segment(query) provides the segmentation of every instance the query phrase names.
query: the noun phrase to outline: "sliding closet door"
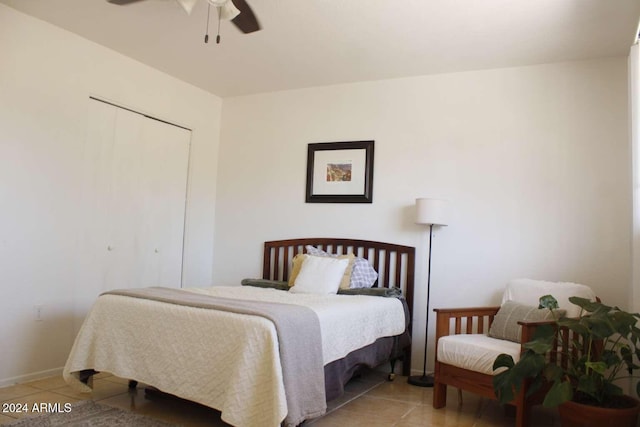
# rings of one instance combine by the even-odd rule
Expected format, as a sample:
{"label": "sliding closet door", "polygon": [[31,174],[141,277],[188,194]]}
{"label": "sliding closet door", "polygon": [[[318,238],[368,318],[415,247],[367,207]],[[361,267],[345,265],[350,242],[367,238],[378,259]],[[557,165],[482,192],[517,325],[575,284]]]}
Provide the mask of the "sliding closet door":
{"label": "sliding closet door", "polygon": [[95,298],[99,293],[109,289],[151,286],[181,287],[184,226],[189,154],[190,131],[137,113],[92,99],[90,99],[88,129],[84,156],[85,166],[84,215],[85,221],[80,246],[79,287],[85,289],[87,298]]}
{"label": "sliding closet door", "polygon": [[190,131],[152,119],[146,119],[143,123],[141,139],[144,144],[144,153],[141,164],[141,190],[139,194],[139,209],[141,222],[139,226],[140,240],[138,249],[140,253],[140,265],[137,283],[143,286],[154,285],[180,287],[182,276],[183,245],[189,147]]}
{"label": "sliding closet door", "polygon": [[[136,287],[136,271],[140,262],[136,247],[139,239],[138,229],[143,219],[140,208],[140,195],[143,190],[140,166],[145,153],[141,141],[144,116],[106,104],[107,109],[115,109],[113,140],[103,140],[100,149],[100,156],[93,165],[98,173],[99,190],[96,194],[98,203],[104,214],[96,225],[102,227],[105,239],[97,249],[105,252],[105,263],[102,267],[103,273],[102,290]],[[87,141],[90,145],[93,141]]]}

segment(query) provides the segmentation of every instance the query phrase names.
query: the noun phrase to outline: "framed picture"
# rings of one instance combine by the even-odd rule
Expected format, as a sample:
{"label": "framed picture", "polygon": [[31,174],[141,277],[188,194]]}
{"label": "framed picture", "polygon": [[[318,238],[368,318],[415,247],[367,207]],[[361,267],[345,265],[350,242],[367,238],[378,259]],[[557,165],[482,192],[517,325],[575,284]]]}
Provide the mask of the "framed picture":
{"label": "framed picture", "polygon": [[353,141],[351,142],[314,143],[308,145],[306,195],[306,203],[372,203],[373,175],[374,149],[374,141]]}

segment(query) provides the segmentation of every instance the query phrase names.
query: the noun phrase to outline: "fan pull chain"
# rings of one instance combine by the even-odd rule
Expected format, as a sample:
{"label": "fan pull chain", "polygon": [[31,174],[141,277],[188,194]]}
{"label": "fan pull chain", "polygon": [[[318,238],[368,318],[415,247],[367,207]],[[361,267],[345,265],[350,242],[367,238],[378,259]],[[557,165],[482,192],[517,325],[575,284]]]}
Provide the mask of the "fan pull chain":
{"label": "fan pull chain", "polygon": [[219,44],[221,39],[220,36],[220,30],[221,12],[220,7],[218,7],[218,28],[216,40],[216,43]]}
{"label": "fan pull chain", "polygon": [[206,32],[204,40],[205,43],[208,43],[209,35],[209,31],[210,13],[210,9],[211,5],[208,1],[207,4],[208,4],[207,19]]}

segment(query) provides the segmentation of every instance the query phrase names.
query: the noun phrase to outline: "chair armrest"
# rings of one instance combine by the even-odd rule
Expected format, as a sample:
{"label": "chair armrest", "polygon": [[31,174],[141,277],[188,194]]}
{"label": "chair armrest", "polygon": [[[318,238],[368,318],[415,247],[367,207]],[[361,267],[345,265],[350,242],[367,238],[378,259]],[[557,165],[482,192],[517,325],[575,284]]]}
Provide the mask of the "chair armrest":
{"label": "chair armrest", "polygon": [[555,326],[555,321],[551,320],[545,321],[518,321],[518,324],[522,326],[521,337],[521,343],[526,343],[530,341],[533,337],[536,328],[543,325],[550,325]]}
{"label": "chair armrest", "polygon": [[[436,314],[436,340],[443,336],[457,334],[486,333],[500,307],[498,306],[493,306],[489,307],[443,308],[433,309]],[[488,321],[484,322],[487,317]]]}

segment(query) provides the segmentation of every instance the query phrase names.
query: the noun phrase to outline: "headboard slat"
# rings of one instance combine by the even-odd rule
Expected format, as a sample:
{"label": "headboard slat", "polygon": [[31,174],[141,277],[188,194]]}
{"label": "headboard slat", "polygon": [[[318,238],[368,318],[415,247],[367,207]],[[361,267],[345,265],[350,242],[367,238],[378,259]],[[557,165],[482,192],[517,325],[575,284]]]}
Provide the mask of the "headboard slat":
{"label": "headboard slat", "polygon": [[384,271],[385,283],[389,283],[391,275],[390,261],[391,257],[389,251],[385,251],[384,255],[385,263]]}
{"label": "headboard slat", "polygon": [[396,255],[395,272],[395,283],[399,283],[398,284],[402,283],[401,273],[402,269],[402,263],[403,257],[400,255]]}

